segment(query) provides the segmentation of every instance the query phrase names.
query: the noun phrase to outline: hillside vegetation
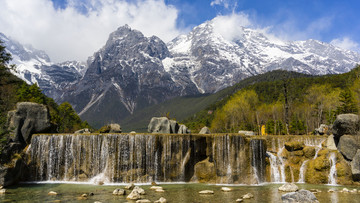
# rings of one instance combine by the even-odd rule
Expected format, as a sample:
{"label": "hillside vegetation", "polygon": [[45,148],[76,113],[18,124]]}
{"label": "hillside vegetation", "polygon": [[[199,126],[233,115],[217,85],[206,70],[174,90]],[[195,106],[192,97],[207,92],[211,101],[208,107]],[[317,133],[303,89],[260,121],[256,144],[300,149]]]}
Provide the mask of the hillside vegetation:
{"label": "hillside vegetation", "polygon": [[222,106],[232,94],[243,88],[261,82],[267,82],[292,78],[302,77],[303,78],[310,77],[312,76],[299,73],[280,70],[276,70],[264,74],[258,75],[245,79],[230,87],[224,89],[214,94],[208,94],[188,96],[179,97],[166,101],[162,103],[150,106],[137,111],[132,115],[128,117],[121,122],[122,128],[125,131],[130,131],[134,130],[138,132],[147,132],[147,126],[151,118],[155,116],[167,116],[178,121],[185,122],[195,132],[200,130],[205,125],[209,126],[214,114],[207,114],[215,109],[219,106]]}
{"label": "hillside vegetation", "polygon": [[356,66],[351,72],[338,75],[331,75],[312,77],[308,77],[276,78],[272,81],[264,81],[253,84],[243,88],[230,96],[197,113],[184,121],[186,125],[192,129],[197,129],[201,126],[207,125],[210,126],[213,132],[237,132],[240,130],[250,130],[258,132],[261,125],[266,125],[266,133],[271,134],[309,134],[322,124],[332,124],[336,116],[341,113],[358,113],[360,97],[360,66]]}
{"label": "hillside vegetation", "polygon": [[10,54],[6,53],[5,48],[0,42],[0,153],[2,150],[1,146],[3,146],[8,140],[7,118],[7,112],[16,108],[16,102],[33,102],[46,105],[50,112],[51,122],[54,127],[53,131],[65,133],[74,131],[85,127],[89,128],[90,127],[86,121],[82,122],[80,118],[76,113],[70,104],[66,102],[59,105],[55,103],[53,99],[46,97],[41,91],[37,84],[29,85],[11,73],[9,69],[14,68],[8,64],[11,59]]}

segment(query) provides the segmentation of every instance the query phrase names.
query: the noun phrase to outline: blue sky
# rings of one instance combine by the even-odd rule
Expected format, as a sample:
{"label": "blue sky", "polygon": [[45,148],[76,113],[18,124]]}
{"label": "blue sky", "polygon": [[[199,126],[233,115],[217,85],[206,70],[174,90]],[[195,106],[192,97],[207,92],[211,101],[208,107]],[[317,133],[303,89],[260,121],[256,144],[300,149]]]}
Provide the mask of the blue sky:
{"label": "blue sky", "polygon": [[357,17],[360,10],[360,0],[224,0],[137,0],[133,1],[127,0],[0,0],[2,11],[0,15],[0,31],[23,43],[31,44],[36,48],[45,50],[50,56],[52,60],[57,62],[67,60],[85,60],[104,45],[109,34],[118,27],[127,24],[143,32],[146,36],[157,35],[166,42],[181,34],[186,34],[195,26],[219,16],[233,16],[247,22],[249,27],[261,29],[266,29],[270,33],[284,40],[296,40],[317,39],[347,49],[360,51],[360,22]]}

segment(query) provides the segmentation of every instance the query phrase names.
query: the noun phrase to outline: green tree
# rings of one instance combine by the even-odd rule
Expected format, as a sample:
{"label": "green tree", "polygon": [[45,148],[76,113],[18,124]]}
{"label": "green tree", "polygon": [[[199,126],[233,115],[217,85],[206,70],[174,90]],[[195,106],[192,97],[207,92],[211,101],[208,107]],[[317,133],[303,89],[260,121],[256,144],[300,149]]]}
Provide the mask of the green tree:
{"label": "green tree", "polygon": [[5,46],[3,46],[3,43],[0,39],[0,67],[5,69],[7,65],[10,61],[12,58],[10,53],[6,52]]}
{"label": "green tree", "polygon": [[348,88],[347,88],[341,92],[339,96],[340,105],[337,109],[338,114],[347,113],[358,113],[358,109],[356,101],[350,89]]}
{"label": "green tree", "polygon": [[32,102],[43,104],[46,104],[46,97],[42,92],[41,90],[36,83],[30,86],[24,83],[20,86],[20,87],[17,92],[18,100],[21,102],[27,101]]}

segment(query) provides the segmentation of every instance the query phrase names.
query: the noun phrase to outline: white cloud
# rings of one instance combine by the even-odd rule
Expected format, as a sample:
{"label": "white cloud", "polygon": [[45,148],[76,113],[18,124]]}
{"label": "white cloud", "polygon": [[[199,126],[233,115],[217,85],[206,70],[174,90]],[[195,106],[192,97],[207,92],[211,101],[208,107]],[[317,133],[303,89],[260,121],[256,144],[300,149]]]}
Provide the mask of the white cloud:
{"label": "white cloud", "polygon": [[88,0],[84,1],[76,0],[68,0],[68,6],[64,9],[55,9],[51,0],[0,0],[1,9],[0,16],[0,31],[9,36],[23,43],[32,44],[35,48],[45,50],[50,56],[53,61],[58,62],[69,60],[85,60],[104,45],[110,33],[114,31],[119,27],[128,24],[134,29],[138,29],[147,36],[156,35],[166,42],[172,39],[182,32],[177,28],[176,23],[178,15],[178,10],[174,7],[165,4],[164,0],[138,0],[131,3],[125,0]]}
{"label": "white cloud", "polygon": [[230,7],[229,6],[228,1],[226,0],[215,0],[211,2],[210,5],[213,6],[218,5],[222,5],[226,8]]}
{"label": "white cloud", "polygon": [[346,50],[350,50],[360,52],[360,48],[359,44],[348,37],[345,37],[341,38],[333,39],[330,43],[333,45]]}
{"label": "white cloud", "polygon": [[214,31],[219,34],[226,39],[232,41],[236,39],[238,39],[242,37],[242,27],[248,27],[252,25],[252,23],[250,20],[248,15],[244,13],[230,13],[232,14],[218,16],[216,17],[212,20],[214,24]]}

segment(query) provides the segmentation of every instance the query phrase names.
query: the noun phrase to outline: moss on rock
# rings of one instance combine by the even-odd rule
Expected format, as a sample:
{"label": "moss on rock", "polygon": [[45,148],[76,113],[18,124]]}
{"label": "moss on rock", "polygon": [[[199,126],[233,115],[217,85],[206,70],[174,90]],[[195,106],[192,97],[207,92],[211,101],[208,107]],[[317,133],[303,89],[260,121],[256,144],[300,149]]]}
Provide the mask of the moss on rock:
{"label": "moss on rock", "polygon": [[285,148],[290,152],[300,150],[302,150],[304,147],[305,146],[303,142],[295,141],[289,141],[291,142],[286,142],[285,144]]}
{"label": "moss on rock", "polygon": [[310,159],[312,159],[315,155],[316,152],[315,147],[307,146],[305,146],[303,150],[305,158]]}
{"label": "moss on rock", "polygon": [[209,162],[209,157],[206,159],[195,164],[195,173],[194,171],[197,180],[201,183],[212,183],[216,181],[216,170],[214,164],[215,163]]}

